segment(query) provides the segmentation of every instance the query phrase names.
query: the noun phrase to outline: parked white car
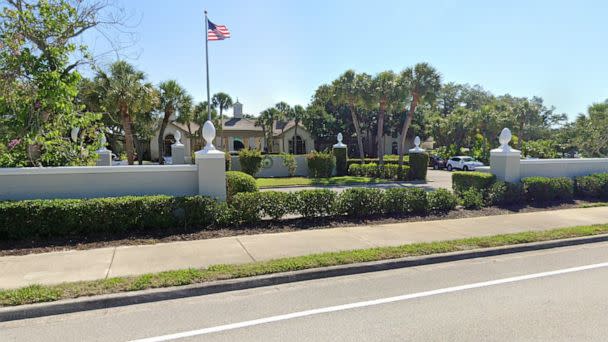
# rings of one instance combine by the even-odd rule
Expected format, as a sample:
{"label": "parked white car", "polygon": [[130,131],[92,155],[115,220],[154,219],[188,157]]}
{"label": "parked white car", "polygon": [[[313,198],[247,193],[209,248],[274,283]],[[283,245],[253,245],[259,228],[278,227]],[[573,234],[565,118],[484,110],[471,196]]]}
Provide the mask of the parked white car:
{"label": "parked white car", "polygon": [[446,169],[451,172],[453,169],[457,169],[465,171],[474,170],[477,168],[475,167],[483,166],[484,164],[480,162],[469,156],[457,156],[449,159],[446,164]]}

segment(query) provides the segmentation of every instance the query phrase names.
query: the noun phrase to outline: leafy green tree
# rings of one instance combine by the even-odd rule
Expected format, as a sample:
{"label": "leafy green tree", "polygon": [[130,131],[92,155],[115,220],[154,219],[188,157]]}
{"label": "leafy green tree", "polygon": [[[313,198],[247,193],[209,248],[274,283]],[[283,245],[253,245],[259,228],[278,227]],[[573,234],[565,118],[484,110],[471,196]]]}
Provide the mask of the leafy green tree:
{"label": "leafy green tree", "polygon": [[234,104],[232,98],[228,94],[223,92],[220,92],[213,95],[211,99],[212,107],[219,109],[219,116],[218,125],[215,126],[219,128],[220,137],[223,131],[223,111],[226,109],[232,108]]}
{"label": "leafy green tree", "polygon": [[[5,166],[46,166],[90,164],[96,157],[93,152],[99,145],[100,115],[86,112],[83,107],[75,103],[81,76],[75,68],[89,59],[86,46],[75,44],[78,37],[99,24],[99,13],[103,9],[96,1],[82,4],[64,0],[28,2],[23,0],[6,0],[1,4],[0,21],[0,112],[0,153],[4,155],[0,161]],[[69,138],[72,131],[79,131],[75,140]]]}
{"label": "leafy green tree", "polygon": [[595,103],[590,106],[586,115],[580,113],[575,122],[576,137],[574,140],[580,151],[585,157],[608,157],[608,100],[601,103]]}
{"label": "leafy green tree", "polygon": [[290,117],[293,115],[291,114],[293,110],[291,106],[285,102],[283,100],[275,105],[275,106],[278,112],[278,115],[276,119],[277,120],[282,122],[281,128],[282,146],[283,152],[286,152],[285,143],[284,130]]}
{"label": "leafy green tree", "polygon": [[170,119],[177,111],[185,96],[187,96],[185,89],[174,80],[163,81],[159,86],[160,92],[159,110],[162,114],[162,119],[159,131],[158,140],[159,164],[164,164],[164,157],[165,153],[164,148],[165,147],[164,140],[164,133]]}
{"label": "leafy green tree", "polygon": [[288,119],[294,121],[294,136],[292,144],[293,146],[293,152],[295,155],[297,151],[296,146],[296,138],[298,135],[298,127],[306,115],[306,110],[300,105],[295,105],[289,115]]}
{"label": "leafy green tree", "polygon": [[391,71],[385,71],[378,74],[372,81],[371,91],[370,93],[373,99],[374,108],[377,104],[378,109],[377,124],[377,152],[380,164],[384,164],[384,152],[385,148],[384,144],[385,124],[385,118],[387,110],[390,112],[397,109],[401,99],[401,95],[399,91],[399,87],[397,75]]}
{"label": "leafy green tree", "polygon": [[401,138],[399,142],[399,165],[403,166],[403,158],[405,147],[405,141],[409,128],[411,124],[418,105],[425,102],[431,102],[435,99],[436,95],[439,91],[441,84],[441,79],[439,74],[433,67],[426,63],[420,63],[411,68],[407,68],[400,73],[400,88],[404,98],[411,98],[408,111],[401,130]]}
{"label": "leafy green tree", "polygon": [[[134,122],[142,114],[144,115],[150,113],[158,103],[158,94],[151,83],[145,82],[145,74],[137,69],[126,61],[117,61],[110,66],[108,72],[99,70],[94,80],[96,97],[100,107],[104,113],[113,117],[118,117],[124,133],[125,149],[129,165],[134,164]],[[143,157],[139,155],[139,160]]]}
{"label": "leafy green tree", "polygon": [[273,152],[274,126],[277,118],[280,114],[276,108],[271,107],[262,111],[256,120],[255,125],[261,127],[263,131],[265,138],[268,152]]}

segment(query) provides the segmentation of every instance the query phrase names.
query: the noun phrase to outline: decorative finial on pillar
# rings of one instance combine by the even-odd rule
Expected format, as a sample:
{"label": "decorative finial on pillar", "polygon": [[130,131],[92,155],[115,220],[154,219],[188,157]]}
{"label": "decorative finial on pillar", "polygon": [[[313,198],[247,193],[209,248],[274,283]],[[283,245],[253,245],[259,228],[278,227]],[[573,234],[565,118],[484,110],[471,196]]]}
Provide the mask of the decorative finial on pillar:
{"label": "decorative finial on pillar", "polygon": [[343,141],[343,137],[342,133],[338,133],[337,138],[337,144],[333,145],[334,148],[343,148],[347,146],[341,141]]}
{"label": "decorative finial on pillar", "polygon": [[410,149],[409,152],[412,153],[421,153],[425,151],[424,149],[420,147],[421,141],[420,137],[418,136],[416,136],[414,140],[414,142],[415,148]]}
{"label": "decorative finial on pillar", "polygon": [[204,146],[204,151],[211,151],[216,150],[215,146],[213,144],[213,140],[215,139],[216,135],[216,130],[213,124],[210,120],[207,120],[204,125],[203,128],[203,138],[205,139],[206,143],[205,148]]}
{"label": "decorative finial on pillar", "polygon": [[183,145],[180,140],[181,140],[181,133],[178,129],[178,131],[176,131],[174,135],[175,141],[174,145]]}
{"label": "decorative finial on pillar", "polygon": [[509,144],[512,139],[512,135],[511,130],[505,127],[501,132],[499,136],[499,139],[500,147],[497,148],[492,150],[491,152],[505,152],[503,153],[514,152],[519,153],[520,151],[513,149],[509,146]]}
{"label": "decorative finial on pillar", "polygon": [[107,151],[106,144],[107,146],[107,142],[106,137],[104,133],[100,133],[101,137],[100,139],[101,145],[102,146],[98,149],[98,153],[99,152]]}

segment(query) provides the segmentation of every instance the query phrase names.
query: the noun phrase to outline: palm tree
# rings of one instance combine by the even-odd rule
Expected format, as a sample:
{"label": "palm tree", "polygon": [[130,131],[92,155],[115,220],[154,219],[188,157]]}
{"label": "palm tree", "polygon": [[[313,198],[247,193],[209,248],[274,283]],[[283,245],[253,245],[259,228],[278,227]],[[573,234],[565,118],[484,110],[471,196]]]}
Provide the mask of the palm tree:
{"label": "palm tree", "polygon": [[222,137],[223,127],[223,110],[231,108],[233,105],[233,100],[228,94],[223,92],[220,92],[213,95],[211,99],[211,103],[213,108],[219,108],[219,117],[220,115],[219,122],[219,136]]}
{"label": "palm tree", "polygon": [[274,124],[276,119],[279,115],[279,111],[275,108],[271,107],[261,112],[259,116],[256,120],[255,125],[262,128],[266,141],[266,145],[268,149],[268,153],[273,151],[273,144]]}
{"label": "palm tree", "polygon": [[362,163],[364,159],[363,140],[360,124],[357,113],[358,109],[364,102],[363,96],[368,88],[371,80],[370,76],[364,73],[362,74],[358,74],[353,70],[348,70],[332,83],[337,101],[346,105],[349,109],[357,137],[359,152]]}
{"label": "palm tree", "polygon": [[411,102],[404,121],[401,133],[401,137],[399,143],[399,165],[402,166],[405,146],[405,141],[407,132],[411,124],[416,108],[420,103],[432,101],[440,89],[441,86],[439,73],[433,67],[426,63],[418,63],[413,68],[408,68],[402,71],[399,78],[399,86],[402,98],[409,99],[411,96]]}
{"label": "palm tree", "polygon": [[117,61],[110,66],[109,72],[99,71],[95,78],[96,90],[99,102],[106,112],[111,113],[117,113],[120,117],[120,121],[124,132],[125,144],[125,149],[129,165],[133,165],[134,159],[134,142],[133,125],[134,119],[138,113],[147,113],[151,111],[155,104],[155,88],[149,83],[144,83],[145,79],[144,73],[135,69],[134,67],[125,61]]}
{"label": "palm tree", "polygon": [[177,110],[179,105],[186,93],[185,89],[180,86],[175,80],[163,81],[159,86],[160,96],[159,111],[163,112],[163,117],[159,131],[158,142],[159,160],[159,164],[164,164],[164,133],[171,117]]}
{"label": "palm tree", "polygon": [[369,95],[373,98],[373,106],[378,106],[377,133],[377,146],[379,162],[380,164],[384,163],[384,125],[386,111],[392,109],[396,101],[399,101],[399,96],[397,82],[397,75],[391,71],[385,71],[378,74],[372,81],[372,90]]}
{"label": "palm tree", "polygon": [[275,105],[275,107],[279,113],[278,117],[276,119],[280,121],[284,121],[282,126],[281,127],[282,144],[281,149],[282,147],[283,152],[285,152],[285,143],[284,130],[288,121],[291,116],[292,109],[290,105],[283,101],[281,101]]}
{"label": "palm tree", "polygon": [[297,154],[297,146],[296,144],[297,132],[299,124],[304,118],[306,111],[301,105],[295,105],[290,113],[290,115],[289,119],[294,121],[294,127],[293,148],[293,154]]}
{"label": "palm tree", "polygon": [[191,95],[185,94],[181,99],[178,105],[178,115],[176,121],[183,124],[187,127],[191,151],[194,147],[194,133],[191,126],[194,119],[194,112],[193,99]]}

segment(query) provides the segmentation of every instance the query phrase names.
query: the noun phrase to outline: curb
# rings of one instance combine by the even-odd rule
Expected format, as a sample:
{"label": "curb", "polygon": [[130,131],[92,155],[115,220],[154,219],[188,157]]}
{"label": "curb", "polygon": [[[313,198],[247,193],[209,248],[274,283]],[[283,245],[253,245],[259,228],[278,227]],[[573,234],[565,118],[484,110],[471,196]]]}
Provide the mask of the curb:
{"label": "curb", "polygon": [[182,286],[129,292],[62,300],[54,302],[24,305],[12,307],[0,308],[0,322],[17,320],[70,313],[146,303],[248,289],[311,280],[381,271],[455,261],[508,254],[603,242],[608,241],[608,234],[531,243],[459,252],[455,252],[425,256],[410,257],[336,266],[258,276]]}

